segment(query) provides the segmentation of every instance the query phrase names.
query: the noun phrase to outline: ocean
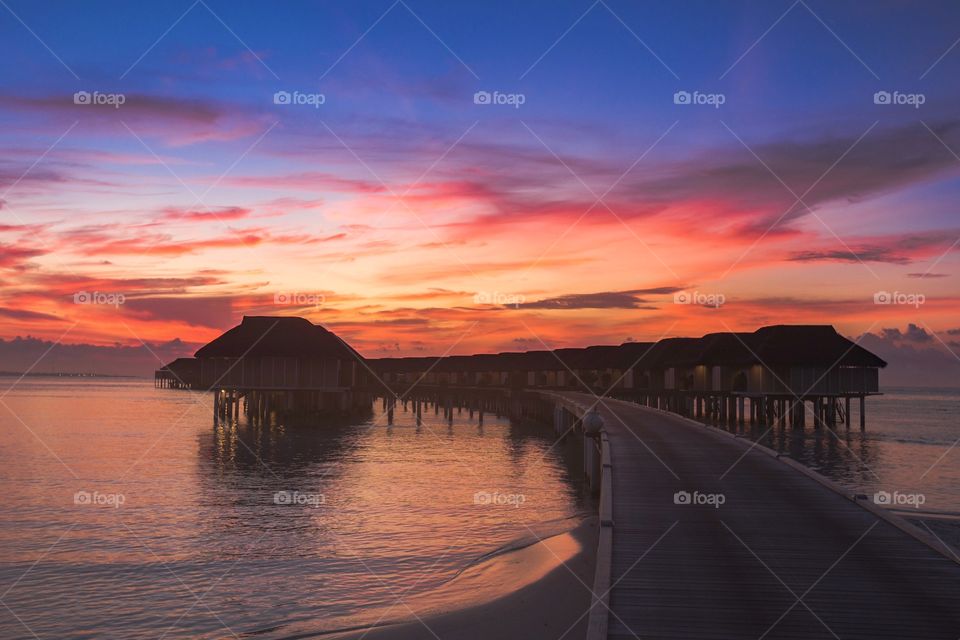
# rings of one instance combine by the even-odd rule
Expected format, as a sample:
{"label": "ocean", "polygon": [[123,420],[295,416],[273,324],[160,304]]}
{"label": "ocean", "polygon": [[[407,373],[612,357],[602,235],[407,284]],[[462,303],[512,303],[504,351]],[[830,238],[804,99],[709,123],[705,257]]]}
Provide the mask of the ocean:
{"label": "ocean", "polygon": [[[211,395],[154,388],[151,380],[28,378],[0,378],[0,489],[4,498],[0,543],[0,638],[218,638],[250,635],[269,640],[301,632],[334,630],[407,616],[397,602],[433,591],[485,557],[564,528],[594,507],[582,484],[579,449],[572,440],[557,444],[549,427],[515,423],[487,414],[483,426],[465,413],[455,415],[452,426],[429,410],[418,428],[411,413],[398,410],[391,426],[375,402],[371,418],[354,424],[289,426],[213,425]],[[919,516],[960,517],[960,390],[890,388],[867,401],[867,429],[861,433],[854,410],[853,426],[830,429],[748,428],[745,434],[789,455],[856,492],[923,496],[897,508]]]}
{"label": "ocean", "polygon": [[805,430],[795,430],[788,426],[744,426],[731,429],[791,457],[854,492],[867,495],[871,501],[877,493],[888,494],[900,503],[888,505],[909,515],[935,515],[947,518],[960,517],[960,389],[902,388],[882,388],[883,395],[866,398],[866,430],[860,431],[857,401],[852,402],[851,425],[839,424],[830,428],[814,428],[809,406]]}
{"label": "ocean", "polygon": [[483,426],[463,412],[450,424],[429,411],[418,428],[412,415],[398,410],[390,426],[376,404],[371,419],[348,425],[252,426],[245,423],[213,426],[211,395],[154,388],[151,380],[29,378],[0,378],[0,491],[4,502],[0,538],[0,628],[1,638],[218,638],[251,635],[268,640],[299,632],[337,629],[410,616],[397,601],[432,591],[487,555],[571,526],[590,508],[577,466],[576,448],[569,442],[556,445],[548,427],[518,424],[486,414]]}

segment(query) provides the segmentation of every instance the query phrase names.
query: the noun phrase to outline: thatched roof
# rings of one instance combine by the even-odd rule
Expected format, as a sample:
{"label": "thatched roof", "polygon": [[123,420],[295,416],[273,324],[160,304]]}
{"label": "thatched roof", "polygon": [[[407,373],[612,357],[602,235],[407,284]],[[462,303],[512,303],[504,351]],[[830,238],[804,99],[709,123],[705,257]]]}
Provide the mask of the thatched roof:
{"label": "thatched roof", "polygon": [[437,362],[437,358],[402,358],[374,360],[370,363],[379,371],[423,371],[433,366],[433,371],[520,371],[602,369],[606,368],[650,370],[703,365],[748,366],[753,364],[807,366],[849,366],[886,367],[886,362],[839,334],[830,325],[778,325],[759,329],[752,333],[715,332],[699,338],[676,337],[664,339],[654,343],[627,343],[617,346],[597,346],[582,348],[566,348],[553,351],[509,352],[468,356],[450,356]]}
{"label": "thatched roof", "polygon": [[161,367],[158,371],[167,371],[176,374],[180,372],[193,372],[198,370],[198,361],[193,358],[182,358],[184,357],[175,359],[175,360]]}
{"label": "thatched roof", "polygon": [[240,325],[229,330],[197,351],[194,357],[201,358],[226,357],[230,358],[275,356],[282,357],[306,357],[348,360],[363,360],[359,354],[334,334],[321,326],[312,324],[308,320],[298,317],[245,316]]}
{"label": "thatched roof", "polygon": [[753,333],[748,343],[763,362],[771,366],[785,364],[798,365],[886,367],[887,363],[876,355],[837,333],[831,325],[777,325],[760,328]]}

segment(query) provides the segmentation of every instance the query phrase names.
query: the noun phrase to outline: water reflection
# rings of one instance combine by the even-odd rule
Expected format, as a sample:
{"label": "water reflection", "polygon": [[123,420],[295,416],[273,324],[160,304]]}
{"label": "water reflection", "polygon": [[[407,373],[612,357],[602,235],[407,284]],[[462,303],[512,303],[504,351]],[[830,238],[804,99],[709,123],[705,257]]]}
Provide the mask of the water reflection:
{"label": "water reflection", "polygon": [[922,493],[925,497],[925,509],[960,514],[960,494],[956,489],[960,474],[960,457],[949,456],[951,448],[960,436],[960,425],[956,417],[960,412],[960,391],[939,389],[888,389],[885,394],[869,400],[866,430],[860,431],[855,413],[852,427],[843,424],[815,427],[809,412],[804,429],[779,424],[772,427],[753,425],[713,425],[759,442],[798,461],[836,481],[856,493],[872,494],[879,490]]}
{"label": "water reflection", "polygon": [[[413,413],[398,410],[390,427],[379,411],[361,424],[304,425],[229,423],[213,426],[208,396],[153,389],[149,383],[99,385],[60,382],[42,387],[20,386],[6,399],[22,418],[80,476],[81,488],[58,461],[7,416],[0,415],[0,432],[8,434],[0,448],[3,488],[11,521],[2,537],[12,561],[0,570],[0,578],[7,586],[38,562],[3,600],[41,637],[74,637],[74,629],[87,628],[90,637],[157,638],[219,638],[223,629],[211,610],[239,634],[276,626],[261,638],[282,637],[293,624],[330,629],[363,620],[408,587],[414,594],[434,588],[483,555],[530,533],[528,528],[574,516],[581,508],[581,488],[563,462],[572,455],[565,445],[554,447],[550,429],[485,416],[485,425],[456,412],[452,425],[430,411],[418,427]],[[79,488],[108,490],[128,497],[122,509],[78,509],[69,498]],[[521,506],[477,504],[476,492],[517,492],[527,497]],[[274,494],[285,491],[322,496],[324,501],[277,503]],[[15,619],[0,618],[0,637],[17,637],[20,629]],[[70,615],[50,616],[51,606]],[[198,606],[192,593],[206,595]],[[99,605],[111,601],[109,613]]]}

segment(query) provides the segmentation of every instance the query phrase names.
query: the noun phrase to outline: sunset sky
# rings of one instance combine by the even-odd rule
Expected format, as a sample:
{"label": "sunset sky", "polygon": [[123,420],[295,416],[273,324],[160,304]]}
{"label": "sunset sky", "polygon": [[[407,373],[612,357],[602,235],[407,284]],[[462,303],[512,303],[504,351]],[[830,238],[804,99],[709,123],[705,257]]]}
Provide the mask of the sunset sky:
{"label": "sunset sky", "polygon": [[[960,10],[954,3],[860,2],[788,1],[641,3],[623,0],[458,3],[411,0],[356,2],[36,2],[4,0],[0,4],[0,119],[0,370],[24,370],[55,343],[59,345],[37,370],[149,371],[171,357],[186,355],[247,315],[303,315],[337,332],[366,356],[441,354],[564,347],[753,328],[773,323],[824,323],[895,348],[960,352],[958,265],[960,170]],[[879,292],[893,293],[890,305],[874,302]]]}

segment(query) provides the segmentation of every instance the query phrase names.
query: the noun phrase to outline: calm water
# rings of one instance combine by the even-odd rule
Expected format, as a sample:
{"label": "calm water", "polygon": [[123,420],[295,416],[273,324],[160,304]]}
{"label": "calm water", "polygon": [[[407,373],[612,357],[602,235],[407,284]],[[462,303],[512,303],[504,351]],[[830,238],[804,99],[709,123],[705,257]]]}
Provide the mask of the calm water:
{"label": "calm water", "polygon": [[792,457],[849,488],[871,495],[878,491],[922,494],[926,501],[920,509],[960,515],[960,401],[960,390],[933,389],[883,388],[884,395],[867,399],[865,433],[859,430],[858,401],[852,403],[852,427],[848,429],[842,424],[832,429],[814,429],[808,404],[807,427],[802,431],[779,427],[768,431],[767,427],[746,428],[748,435],[779,451],[788,452]]}
{"label": "calm water", "polygon": [[[272,640],[301,629],[332,629],[375,620],[400,598],[430,592],[484,555],[563,522],[590,506],[583,501],[576,452],[570,443],[554,448],[549,429],[511,424],[488,415],[482,428],[465,414],[456,416],[452,428],[429,412],[418,429],[409,413],[398,412],[392,428],[377,411],[367,423],[327,428],[213,426],[209,395],[154,389],[149,381],[25,379],[4,396],[13,379],[0,379],[0,490],[4,499],[0,524],[0,601],[0,638],[129,638],[221,638],[261,631],[256,637]],[[927,498],[923,509],[960,514],[960,445],[960,391],[887,389],[885,396],[868,399],[867,429],[773,429],[763,440],[856,491],[919,492]],[[521,504],[476,504],[476,493],[524,496]],[[293,504],[276,504],[275,493],[290,497]]]}
{"label": "calm water", "polygon": [[[548,428],[514,425],[487,415],[483,427],[459,414],[451,427],[430,412],[418,429],[409,413],[398,412],[392,427],[376,412],[368,423],[335,427],[252,427],[244,424],[214,428],[210,395],[154,389],[151,381],[62,380],[35,378],[22,380],[0,403],[0,494],[3,500],[0,534],[0,601],[0,638],[180,638],[218,638],[267,629],[257,638],[278,638],[304,626],[325,630],[375,620],[398,599],[434,589],[485,554],[572,517],[584,509],[572,445],[555,446]],[[476,504],[476,493],[512,496],[511,504]],[[0,378],[0,396],[15,381]],[[282,496],[295,504],[276,504],[276,492]]]}

